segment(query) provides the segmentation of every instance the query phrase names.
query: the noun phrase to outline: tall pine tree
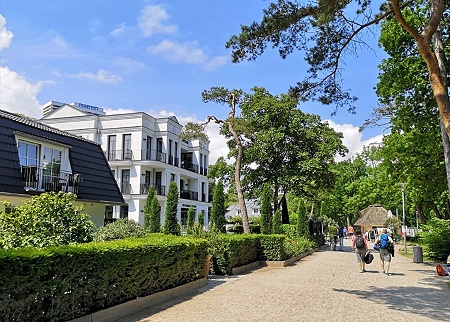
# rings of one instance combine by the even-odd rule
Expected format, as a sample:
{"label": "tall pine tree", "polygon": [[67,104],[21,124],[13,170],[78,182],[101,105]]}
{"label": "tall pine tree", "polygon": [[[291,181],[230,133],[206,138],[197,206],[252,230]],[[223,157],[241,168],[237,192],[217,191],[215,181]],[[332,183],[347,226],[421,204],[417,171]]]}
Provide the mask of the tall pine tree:
{"label": "tall pine tree", "polygon": [[187,228],[186,233],[191,235],[194,229],[195,219],[195,211],[193,207],[194,206],[190,206],[190,207],[187,214]]}
{"label": "tall pine tree", "polygon": [[157,233],[161,232],[161,207],[160,205],[156,194],[154,194],[150,205],[150,221],[149,232],[153,233]]}
{"label": "tall pine tree", "polygon": [[180,225],[179,225],[177,220],[178,198],[178,188],[176,182],[171,182],[169,186],[169,190],[167,195],[166,204],[165,214],[164,231],[165,234],[180,235],[181,233]]}
{"label": "tall pine tree", "polygon": [[263,189],[261,199],[261,233],[264,234],[268,234],[272,233],[272,228],[271,230],[273,213],[271,202],[272,194],[270,187],[268,183],[265,183]]}
{"label": "tall pine tree", "polygon": [[148,189],[146,201],[144,208],[144,227],[146,231],[150,231],[151,221],[151,205],[153,198],[155,195],[155,190],[153,186],[151,184]]}
{"label": "tall pine tree", "polygon": [[275,234],[280,234],[281,232],[281,224],[282,226],[281,217],[281,211],[279,210],[277,210],[274,215],[272,221],[272,233]]}
{"label": "tall pine tree", "polygon": [[309,237],[309,221],[306,212],[306,208],[305,204],[303,200],[300,200],[298,208],[298,222],[297,220],[298,227],[298,233],[299,237]]}

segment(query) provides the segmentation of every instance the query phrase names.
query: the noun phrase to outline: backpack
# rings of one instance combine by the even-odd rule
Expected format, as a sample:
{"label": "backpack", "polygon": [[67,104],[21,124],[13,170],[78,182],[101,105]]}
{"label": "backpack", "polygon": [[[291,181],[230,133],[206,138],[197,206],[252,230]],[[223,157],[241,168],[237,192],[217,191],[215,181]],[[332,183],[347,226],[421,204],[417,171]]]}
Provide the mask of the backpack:
{"label": "backpack", "polygon": [[380,239],[381,245],[379,246],[383,249],[387,249],[389,241],[388,236],[387,234],[381,234]]}
{"label": "backpack", "polygon": [[447,271],[443,268],[443,266],[439,264],[437,264],[436,267],[437,274],[440,276],[446,276],[448,275]]}
{"label": "backpack", "polygon": [[356,236],[355,243],[356,248],[360,249],[365,247],[364,241],[362,236],[358,235],[360,236]]}

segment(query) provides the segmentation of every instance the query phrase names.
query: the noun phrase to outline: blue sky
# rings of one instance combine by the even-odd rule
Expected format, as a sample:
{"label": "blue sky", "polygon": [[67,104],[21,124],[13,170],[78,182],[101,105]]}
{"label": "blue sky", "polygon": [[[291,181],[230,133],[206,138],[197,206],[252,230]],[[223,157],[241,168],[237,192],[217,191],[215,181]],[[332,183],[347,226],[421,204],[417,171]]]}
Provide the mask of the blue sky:
{"label": "blue sky", "polygon": [[[3,0],[0,5],[0,108],[8,111],[21,113],[37,118],[41,117],[41,105],[51,100],[70,103],[74,101],[102,107],[109,113],[129,111],[143,111],[155,116],[176,115],[181,123],[191,120],[203,121],[210,114],[224,119],[228,113],[228,107],[202,103],[201,92],[213,86],[242,89],[247,92],[254,86],[263,86],[273,94],[285,93],[290,86],[303,79],[308,66],[304,62],[303,53],[296,53],[283,61],[274,50],[269,50],[256,61],[231,64],[230,52],[224,45],[231,35],[239,33],[241,24],[249,24],[255,20],[259,20],[268,1],[206,1],[202,0],[190,1],[181,0],[165,1],[80,0],[76,1],[56,0],[39,1],[27,0]],[[318,114],[346,136],[344,142],[353,153],[360,151],[363,145],[380,140],[381,129],[370,129],[358,134],[358,128],[378,103],[373,88],[377,82],[378,64],[385,55],[377,48],[376,35],[369,41],[375,51],[363,49],[357,57],[347,57],[343,84],[359,97],[355,116],[344,110],[339,110],[336,116],[330,117],[335,107],[303,102],[299,107],[305,112]],[[224,142],[217,133],[217,128],[211,127],[211,160],[226,152]]]}

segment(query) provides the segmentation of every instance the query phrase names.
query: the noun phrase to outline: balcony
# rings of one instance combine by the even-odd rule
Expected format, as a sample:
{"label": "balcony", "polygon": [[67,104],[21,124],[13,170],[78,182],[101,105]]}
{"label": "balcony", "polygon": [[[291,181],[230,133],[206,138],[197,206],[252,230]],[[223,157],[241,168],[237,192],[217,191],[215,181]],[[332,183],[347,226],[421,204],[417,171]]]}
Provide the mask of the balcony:
{"label": "balcony", "polygon": [[131,194],[131,184],[129,183],[122,183],[120,186],[121,193],[124,195],[128,195]]}
{"label": "balcony", "polygon": [[198,200],[198,192],[194,191],[186,190],[181,190],[180,193],[180,198],[184,199],[193,200]]}
{"label": "balcony", "polygon": [[147,194],[150,186],[153,186],[155,190],[157,195],[165,196],[165,186],[160,185],[146,184],[141,184],[140,194]]}
{"label": "balcony", "polygon": [[116,161],[129,160],[133,160],[133,154],[132,150],[109,150],[111,151],[104,152],[106,156],[108,161]]}
{"label": "balcony", "polygon": [[158,161],[161,162],[166,163],[167,159],[167,154],[156,150],[142,150],[141,152],[142,160]]}
{"label": "balcony", "polygon": [[199,172],[199,166],[193,163],[188,161],[182,160],[181,163],[181,168],[197,173]]}
{"label": "balcony", "polygon": [[25,190],[29,192],[33,191],[42,192],[47,192],[52,191],[57,192],[61,191],[66,192],[78,193],[79,184],[82,180],[80,174],[72,174],[71,172],[63,171],[58,171],[53,168],[33,166],[21,166],[22,181],[24,185]]}

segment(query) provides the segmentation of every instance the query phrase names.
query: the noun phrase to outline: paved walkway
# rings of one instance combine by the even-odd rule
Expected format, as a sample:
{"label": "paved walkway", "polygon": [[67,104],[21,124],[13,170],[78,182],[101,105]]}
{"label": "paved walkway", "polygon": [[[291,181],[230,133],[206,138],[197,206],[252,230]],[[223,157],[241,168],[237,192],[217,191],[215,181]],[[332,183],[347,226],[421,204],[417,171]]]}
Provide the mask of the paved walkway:
{"label": "paved walkway", "polygon": [[225,277],[211,276],[206,286],[200,289],[198,293],[183,296],[135,314],[120,321],[197,321],[308,321],[347,322],[361,319],[371,321],[450,321],[450,291],[446,283],[450,278],[436,276],[434,265],[413,263],[411,259],[396,254],[391,263],[391,277],[381,273],[379,256],[376,252],[374,261],[366,267],[367,272],[360,273],[357,266],[355,254],[351,252],[350,241],[346,239],[344,252],[322,249],[286,268],[273,268],[265,267],[244,275]]}

